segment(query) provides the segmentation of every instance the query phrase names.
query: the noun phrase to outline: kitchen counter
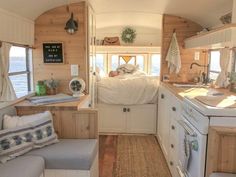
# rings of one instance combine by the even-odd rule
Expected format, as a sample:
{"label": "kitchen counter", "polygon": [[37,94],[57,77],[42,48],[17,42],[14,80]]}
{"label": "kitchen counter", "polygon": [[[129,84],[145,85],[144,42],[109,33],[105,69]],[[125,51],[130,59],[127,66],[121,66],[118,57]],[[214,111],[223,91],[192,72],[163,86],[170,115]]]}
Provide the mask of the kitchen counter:
{"label": "kitchen counter", "polygon": [[206,106],[224,108],[235,108],[236,110],[236,93],[231,92],[227,89],[223,89],[205,88],[183,88],[177,87],[170,83],[166,83],[162,82],[161,84],[167,88],[177,97],[182,100],[185,98],[183,97],[187,97],[190,99],[200,102]]}
{"label": "kitchen counter", "polygon": [[88,108],[89,101],[90,97],[89,95],[84,95],[86,96],[81,96],[79,100],[78,101],[74,101],[59,103],[43,105],[36,105],[27,100],[24,100],[14,105],[16,108],[23,109],[45,109],[46,106],[48,110],[53,110],[57,109],[62,110],[80,110],[82,108]]}

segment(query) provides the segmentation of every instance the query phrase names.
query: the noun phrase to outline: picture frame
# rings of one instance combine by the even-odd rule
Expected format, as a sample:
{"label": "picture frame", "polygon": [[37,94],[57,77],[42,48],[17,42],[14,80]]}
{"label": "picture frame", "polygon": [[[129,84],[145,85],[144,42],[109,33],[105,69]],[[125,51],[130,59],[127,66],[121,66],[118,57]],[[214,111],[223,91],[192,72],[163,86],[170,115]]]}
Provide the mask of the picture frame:
{"label": "picture frame", "polygon": [[61,42],[45,42],[41,45],[43,45],[43,63],[46,64],[64,64],[65,60],[64,62],[64,50],[63,43]]}

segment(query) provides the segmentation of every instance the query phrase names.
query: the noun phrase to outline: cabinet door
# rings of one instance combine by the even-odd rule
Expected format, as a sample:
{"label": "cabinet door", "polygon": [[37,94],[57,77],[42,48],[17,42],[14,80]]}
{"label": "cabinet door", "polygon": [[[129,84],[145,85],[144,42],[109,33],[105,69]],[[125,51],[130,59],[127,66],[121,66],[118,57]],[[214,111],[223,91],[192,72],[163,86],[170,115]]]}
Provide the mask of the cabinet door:
{"label": "cabinet door", "polygon": [[160,86],[159,90],[158,105],[158,122],[157,135],[159,140],[164,154],[167,159],[168,154],[169,142],[169,107],[170,109],[169,103],[170,95],[169,91],[165,88],[161,86]]}
{"label": "cabinet door", "polygon": [[108,132],[120,133],[125,133],[126,129],[126,115],[127,113],[123,111],[124,106],[114,105],[99,104],[98,106],[99,112],[99,132],[103,132],[107,133]]}
{"label": "cabinet door", "polygon": [[76,138],[76,115],[72,112],[74,111],[61,111],[61,137],[66,139],[67,138]]}
{"label": "cabinet door", "polygon": [[127,133],[140,133],[155,134],[156,130],[156,117],[157,105],[151,104],[149,105],[142,105],[130,106],[126,106],[127,110]]}

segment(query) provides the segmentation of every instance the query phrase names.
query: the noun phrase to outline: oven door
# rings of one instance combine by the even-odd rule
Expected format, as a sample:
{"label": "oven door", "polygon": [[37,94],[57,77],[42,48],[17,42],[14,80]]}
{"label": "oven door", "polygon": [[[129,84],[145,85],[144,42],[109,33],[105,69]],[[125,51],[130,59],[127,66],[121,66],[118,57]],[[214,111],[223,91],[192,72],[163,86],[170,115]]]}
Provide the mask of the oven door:
{"label": "oven door", "polygon": [[202,134],[193,126],[183,117],[181,118],[183,119],[178,121],[179,135],[179,147],[177,171],[178,171],[180,176],[183,177],[204,177],[205,171],[205,163],[206,157],[205,159],[206,151],[206,146],[207,136]]}

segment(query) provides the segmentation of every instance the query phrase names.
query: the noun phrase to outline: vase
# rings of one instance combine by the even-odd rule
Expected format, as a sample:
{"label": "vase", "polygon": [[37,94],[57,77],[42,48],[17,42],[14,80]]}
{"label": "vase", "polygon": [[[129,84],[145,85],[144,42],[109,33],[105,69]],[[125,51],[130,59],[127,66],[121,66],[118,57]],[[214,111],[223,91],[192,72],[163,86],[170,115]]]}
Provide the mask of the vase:
{"label": "vase", "polygon": [[57,93],[57,88],[48,88],[48,93],[46,94],[51,95],[56,95]]}

